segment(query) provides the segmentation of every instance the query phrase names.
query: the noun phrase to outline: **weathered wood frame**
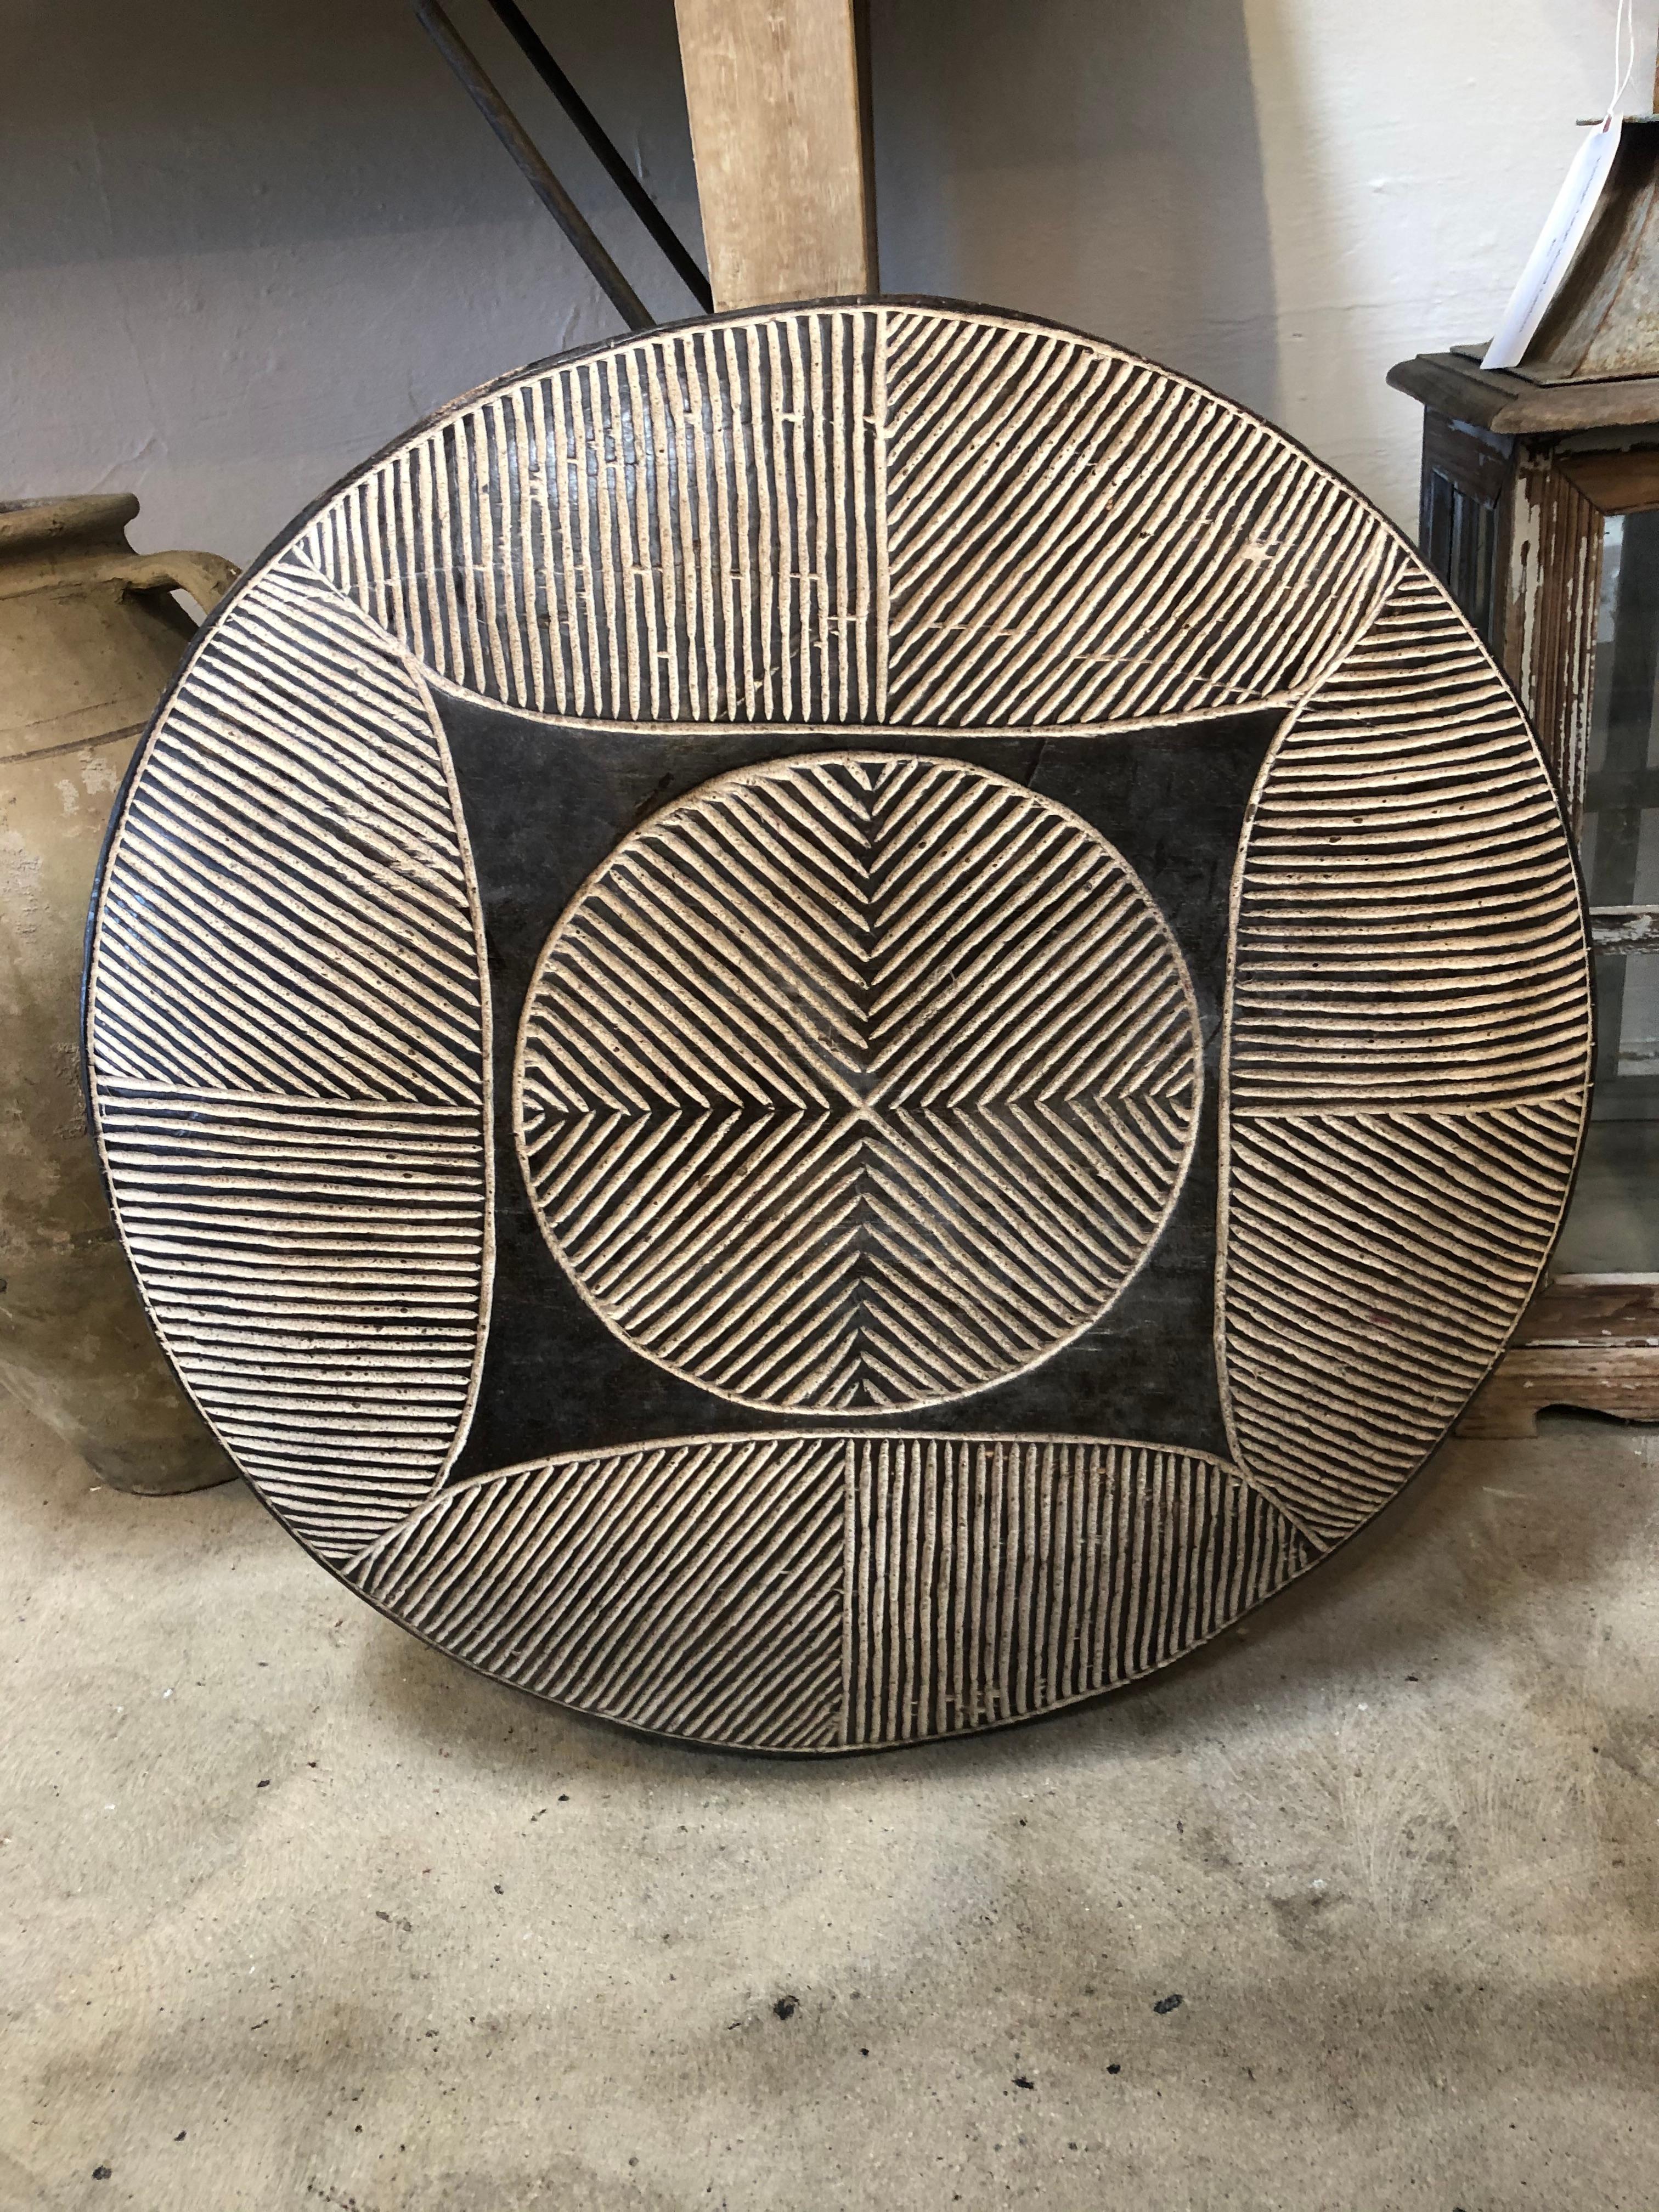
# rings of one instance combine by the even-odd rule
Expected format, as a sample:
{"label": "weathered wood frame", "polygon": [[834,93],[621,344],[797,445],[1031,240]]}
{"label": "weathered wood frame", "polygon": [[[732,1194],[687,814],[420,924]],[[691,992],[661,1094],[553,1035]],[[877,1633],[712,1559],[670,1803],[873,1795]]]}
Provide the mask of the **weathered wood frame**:
{"label": "weathered wood frame", "polygon": [[709,276],[717,309],[871,295],[878,289],[866,0],[763,0],[736,6],[732,0],[675,0]]}
{"label": "weathered wood frame", "polygon": [[[1389,380],[1425,408],[1419,520],[1421,548],[1492,649],[1532,715],[1576,839],[1583,823],[1604,527],[1607,517],[1659,510],[1659,377],[1545,386],[1515,373],[1484,371],[1461,354],[1423,356],[1396,367]],[[1537,1410],[1553,1404],[1579,1407],[1638,1419],[1659,1420],[1659,1276],[1607,1273],[1555,1276],[1534,1302],[1511,1348],[1459,1423],[1462,1434],[1514,1437],[1534,1434]],[[1630,908],[1592,912],[1593,939],[1599,951],[1659,951],[1659,908]]]}

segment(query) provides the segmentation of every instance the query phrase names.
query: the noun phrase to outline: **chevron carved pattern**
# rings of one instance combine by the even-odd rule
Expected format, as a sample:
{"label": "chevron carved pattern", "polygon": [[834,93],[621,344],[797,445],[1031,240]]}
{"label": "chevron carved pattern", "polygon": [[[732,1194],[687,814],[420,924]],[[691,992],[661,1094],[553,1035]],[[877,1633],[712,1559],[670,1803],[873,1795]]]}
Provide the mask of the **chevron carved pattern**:
{"label": "chevron carved pattern", "polygon": [[1200,1083],[1198,1018],[1181,956],[1157,906],[1112,848],[1069,811],[985,770],[912,757],[843,755],[738,771],[669,808],[621,847],[549,939],[527,1000],[514,1087],[523,1165],[550,1243],[605,1321],[653,1359],[740,1402],[824,1411],[915,1407],[981,1388],[1043,1358],[1103,1312],[1144,1258],[1176,1199],[1195,1136]]}
{"label": "chevron carved pattern", "polygon": [[1584,925],[1573,863],[1543,763],[1511,696],[1436,583],[1408,572],[1355,650],[1288,726],[1268,763],[1242,860],[1226,1063],[1227,1159],[1219,1335],[1237,1448],[1247,1474],[1322,1542],[1339,1540],[1386,1501],[1443,1432],[1507,1340],[1548,1256],[1570,1188],[1589,1100],[1590,1022]]}
{"label": "chevron carved pattern", "polygon": [[301,563],[283,559],[243,590],[219,619],[153,732],[115,841],[90,946],[88,1036],[95,1115],[120,1226],[164,1347],[239,1465],[307,1543],[333,1559],[398,1519],[439,1480],[470,1419],[489,1295],[491,1238],[486,1009],[481,992],[481,935],[442,739],[419,675],[360,612]]}
{"label": "chevron carved pattern", "polygon": [[[120,1235],[166,1351],[243,1471],[306,1547],[398,1621],[498,1680],[618,1722],[698,1742],[824,1754],[1000,1725],[1122,1683],[1178,1657],[1296,1576],[1399,1491],[1499,1354],[1548,1258],[1579,1155],[1589,1079],[1589,957],[1571,849],[1534,738],[1485,650],[1397,532],[1312,457],[1216,394],[1099,340],[989,309],[892,298],[768,307],[632,335],[509,374],[415,428],[301,520],[210,618],[137,756],[94,909],[86,1006],[89,1091]],[[496,1231],[495,1045],[517,1041],[504,1106],[520,1175]]]}
{"label": "chevron carved pattern", "polygon": [[524,1689],[652,1731],[762,1750],[808,1752],[916,1741],[1031,1716],[1134,1679],[1190,1650],[1304,1570],[1316,1552],[1278,1510],[1212,1459],[1154,1446],[1095,1439],[830,1433],[676,1438],[609,1452],[564,1454],[447,1489],[348,1565],[346,1574],[368,1596],[444,1649]]}

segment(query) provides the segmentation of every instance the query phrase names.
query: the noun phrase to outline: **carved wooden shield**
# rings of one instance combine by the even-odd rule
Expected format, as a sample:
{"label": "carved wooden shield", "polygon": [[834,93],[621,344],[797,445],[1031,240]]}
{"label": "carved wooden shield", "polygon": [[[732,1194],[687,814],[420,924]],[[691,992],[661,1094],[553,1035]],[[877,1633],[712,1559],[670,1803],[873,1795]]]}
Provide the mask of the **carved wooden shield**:
{"label": "carved wooden shield", "polygon": [[445,411],[349,481],[258,562],[205,630],[144,744],[112,839],[92,933],[87,1039],[94,1115],[121,1231],[163,1345],[251,1484],[313,1554],[392,1617],[470,1664],[539,1694],[653,1732],[779,1752],[913,1742],[1019,1718],[1123,1682],[1181,1655],[1301,1572],[1382,1506],[1419,1466],[1507,1340],[1550,1251],[1576,1162],[1590,1079],[1587,943],[1571,854],[1533,736],[1468,623],[1392,526],[1283,436],[1205,390],[1097,341],[997,313],[897,301],[741,314],[634,337],[513,376]]}

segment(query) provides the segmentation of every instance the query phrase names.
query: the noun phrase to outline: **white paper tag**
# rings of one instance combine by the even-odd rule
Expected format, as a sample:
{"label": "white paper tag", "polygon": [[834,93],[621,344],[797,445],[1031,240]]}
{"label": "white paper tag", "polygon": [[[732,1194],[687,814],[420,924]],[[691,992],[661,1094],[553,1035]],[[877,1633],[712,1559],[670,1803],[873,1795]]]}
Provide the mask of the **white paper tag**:
{"label": "white paper tag", "polygon": [[1622,131],[1622,119],[1614,115],[1587,135],[1580,147],[1480,365],[1485,369],[1510,368],[1518,365],[1565,276],[1595,212],[1617,151]]}

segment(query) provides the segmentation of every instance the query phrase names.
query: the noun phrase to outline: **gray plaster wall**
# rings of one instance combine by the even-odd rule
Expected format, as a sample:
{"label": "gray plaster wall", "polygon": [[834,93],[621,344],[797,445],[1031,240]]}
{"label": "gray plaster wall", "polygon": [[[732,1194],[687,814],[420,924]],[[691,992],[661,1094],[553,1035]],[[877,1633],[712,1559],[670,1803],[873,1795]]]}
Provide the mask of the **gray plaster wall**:
{"label": "gray plaster wall", "polygon": [[[144,502],[135,544],[202,545],[247,559],[301,506],[420,415],[487,377],[614,330],[615,316],[397,0],[0,0],[0,498],[129,488]],[[872,0],[882,255],[887,288],[983,299],[1085,326],[1169,362],[1279,421],[1408,523],[1414,510],[1418,410],[1383,385],[1389,363],[1411,351],[1488,332],[1571,155],[1577,117],[1601,107],[1609,92],[1613,0]],[[534,11],[562,58],[683,234],[698,234],[672,0],[540,0]],[[667,319],[691,305],[480,0],[453,0],[453,12],[653,307]],[[1634,106],[1645,103],[1653,0],[1640,0]]]}

